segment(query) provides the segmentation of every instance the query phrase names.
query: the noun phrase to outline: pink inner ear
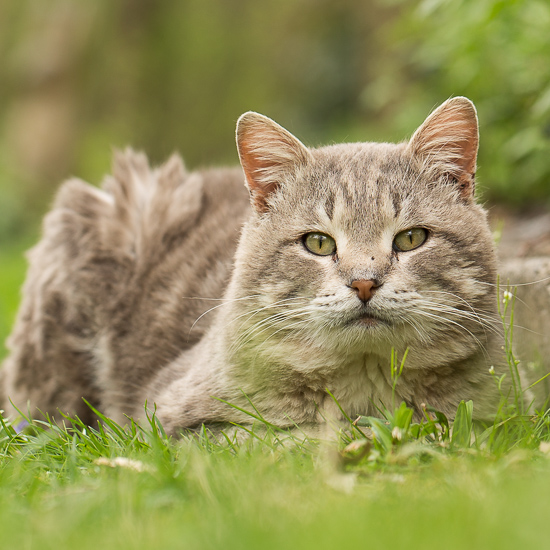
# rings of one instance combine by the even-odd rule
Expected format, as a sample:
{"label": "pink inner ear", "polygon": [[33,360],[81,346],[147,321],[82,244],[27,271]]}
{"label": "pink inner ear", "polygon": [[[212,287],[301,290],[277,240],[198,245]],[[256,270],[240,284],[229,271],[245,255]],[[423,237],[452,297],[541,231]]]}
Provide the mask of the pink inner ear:
{"label": "pink inner ear", "polygon": [[258,212],[265,212],[268,207],[268,199],[271,194],[277,191],[286,175],[308,161],[310,155],[306,147],[296,138],[286,130],[269,118],[254,112],[248,112],[241,116],[237,124],[237,145],[241,162],[251,196],[251,203]]}
{"label": "pink inner ear", "polygon": [[466,198],[474,195],[475,189],[475,181],[476,165],[478,146],[478,134],[477,121],[463,120],[457,121],[449,120],[449,124],[452,128],[453,123],[458,126],[456,136],[450,138],[450,142],[449,147],[454,149],[458,152],[452,161],[459,169],[451,175],[457,179],[462,196]]}
{"label": "pink inner ear", "polygon": [[475,184],[474,178],[476,169],[476,162],[478,146],[478,126],[475,108],[471,102],[465,98],[454,98],[447,101],[429,116],[413,137],[409,145],[413,153],[426,161],[430,168],[441,174],[446,174],[457,181],[462,195],[466,198],[473,196]]}
{"label": "pink inner ear", "polygon": [[478,147],[477,122],[466,119],[456,118],[458,113],[450,112],[444,112],[438,119],[433,138],[434,143],[441,143],[440,147],[443,155],[447,149],[449,156],[453,158],[454,163],[463,171],[470,175],[475,173],[477,151]]}
{"label": "pink inner ear", "polygon": [[273,159],[269,160],[251,152],[253,148],[249,139],[243,139],[239,142],[241,157],[241,162],[251,196],[253,206],[260,212],[265,212],[267,208],[267,197],[278,188],[278,183],[275,179],[271,181],[265,179],[266,174],[273,165]]}

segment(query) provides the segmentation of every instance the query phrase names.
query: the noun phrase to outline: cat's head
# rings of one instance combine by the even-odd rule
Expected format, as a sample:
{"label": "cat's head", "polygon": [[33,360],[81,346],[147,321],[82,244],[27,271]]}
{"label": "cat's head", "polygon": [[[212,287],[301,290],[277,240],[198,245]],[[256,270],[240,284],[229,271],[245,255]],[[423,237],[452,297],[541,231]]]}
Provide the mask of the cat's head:
{"label": "cat's head", "polygon": [[402,350],[409,347],[415,358],[433,356],[440,364],[463,358],[485,345],[494,307],[495,257],[484,210],[474,200],[474,180],[478,142],[478,126],[475,108],[467,98],[451,98],[432,113],[406,144],[350,143],[311,149],[269,118],[250,112],[243,115],[237,125],[237,144],[254,212],[243,232],[231,290],[239,297],[256,296],[242,301],[241,309],[250,311],[239,337],[240,345],[274,346],[297,341],[340,353],[386,353],[391,345]]}

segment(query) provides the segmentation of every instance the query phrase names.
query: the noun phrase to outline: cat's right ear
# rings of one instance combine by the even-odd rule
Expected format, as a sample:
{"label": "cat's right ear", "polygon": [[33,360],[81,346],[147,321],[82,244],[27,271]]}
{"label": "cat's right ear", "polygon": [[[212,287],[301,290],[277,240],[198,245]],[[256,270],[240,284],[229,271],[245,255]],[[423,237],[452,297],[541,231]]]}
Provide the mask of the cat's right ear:
{"label": "cat's right ear", "polygon": [[408,145],[408,150],[424,164],[425,168],[436,176],[446,176],[457,183],[461,196],[466,199],[472,199],[475,189],[475,176],[479,137],[476,109],[471,101],[464,97],[455,97],[446,101],[433,112],[413,135]]}
{"label": "cat's right ear", "polygon": [[237,146],[241,164],[244,171],[247,186],[250,192],[252,205],[259,213],[264,212],[268,209],[267,200],[270,195],[278,189],[286,174],[307,163],[311,155],[307,148],[295,137],[289,132],[269,118],[254,112],[247,112],[240,117],[237,123],[236,136]]}

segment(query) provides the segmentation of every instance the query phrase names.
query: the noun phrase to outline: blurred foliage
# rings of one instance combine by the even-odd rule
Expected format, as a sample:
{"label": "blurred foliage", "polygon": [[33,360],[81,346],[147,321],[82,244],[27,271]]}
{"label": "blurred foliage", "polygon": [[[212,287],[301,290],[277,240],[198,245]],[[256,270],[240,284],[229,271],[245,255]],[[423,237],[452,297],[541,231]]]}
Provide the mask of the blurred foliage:
{"label": "blurred foliage", "polygon": [[385,53],[380,59],[377,78],[366,87],[363,98],[374,110],[389,110],[388,124],[399,133],[405,133],[415,126],[428,110],[450,96],[465,95],[476,103],[480,120],[481,143],[479,161],[480,186],[485,197],[510,204],[519,204],[543,200],[548,206],[550,186],[550,4],[547,0],[423,0],[412,2],[385,0],[385,4],[402,4],[403,9],[396,21],[380,29],[385,38]]}
{"label": "blurred foliage", "polygon": [[175,3],[150,0],[47,0],[0,0],[0,245],[27,231],[36,234],[39,221],[60,181],[73,174],[97,184],[109,168],[112,148],[130,145],[146,151],[155,164],[177,149],[190,167],[237,162],[233,136],[236,118],[247,109],[268,114],[311,145],[348,140],[402,140],[411,134],[431,109],[451,95],[467,95],[477,104],[481,123],[480,181],[485,198],[509,202],[548,199],[550,136],[550,5],[547,0],[269,0],[183,0]]}
{"label": "blurred foliage", "polygon": [[30,246],[30,242],[18,242],[15,246],[5,242],[0,249],[0,361],[7,353],[4,346],[5,340],[10,332],[14,321],[20,298],[20,294],[19,290],[26,266],[26,262],[20,249]]}
{"label": "blurred foliage", "polygon": [[91,3],[68,0],[3,0],[0,4],[0,78],[3,83],[0,104],[0,220],[0,232],[13,231],[24,210],[43,211],[59,181],[72,173],[96,183],[109,169],[112,147],[132,146],[146,151],[155,164],[177,149],[190,167],[208,164],[237,163],[233,134],[238,116],[248,110],[258,110],[280,121],[314,145],[330,139],[360,111],[360,95],[368,77],[373,25],[383,17],[384,9],[362,0],[189,0],[178,2],[157,2],[153,0],[95,0]]}

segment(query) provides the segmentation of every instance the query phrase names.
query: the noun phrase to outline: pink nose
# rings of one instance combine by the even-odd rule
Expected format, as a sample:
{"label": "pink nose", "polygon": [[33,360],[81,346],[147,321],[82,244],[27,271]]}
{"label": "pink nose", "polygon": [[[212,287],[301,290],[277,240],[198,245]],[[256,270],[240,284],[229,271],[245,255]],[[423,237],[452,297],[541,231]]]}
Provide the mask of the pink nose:
{"label": "pink nose", "polygon": [[360,300],[366,302],[371,299],[374,289],[378,286],[374,280],[356,280],[351,283],[351,288],[353,288],[357,291],[357,295]]}

